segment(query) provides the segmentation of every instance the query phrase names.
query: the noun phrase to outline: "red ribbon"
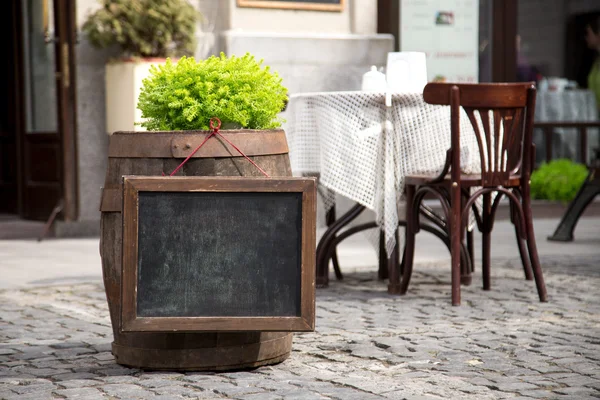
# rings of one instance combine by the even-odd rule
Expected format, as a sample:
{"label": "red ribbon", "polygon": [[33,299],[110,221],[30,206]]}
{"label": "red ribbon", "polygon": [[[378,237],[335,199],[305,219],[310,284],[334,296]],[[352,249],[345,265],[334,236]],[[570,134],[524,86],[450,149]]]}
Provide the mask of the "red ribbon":
{"label": "red ribbon", "polygon": [[219,131],[221,124],[220,118],[214,117],[210,119],[210,128],[213,130],[199,146],[168,176],[172,176],[177,173],[200,148],[213,136],[218,135],[229,144],[260,171],[264,175],[269,178],[270,176],[252,160],[247,156],[236,146],[225,137]]}

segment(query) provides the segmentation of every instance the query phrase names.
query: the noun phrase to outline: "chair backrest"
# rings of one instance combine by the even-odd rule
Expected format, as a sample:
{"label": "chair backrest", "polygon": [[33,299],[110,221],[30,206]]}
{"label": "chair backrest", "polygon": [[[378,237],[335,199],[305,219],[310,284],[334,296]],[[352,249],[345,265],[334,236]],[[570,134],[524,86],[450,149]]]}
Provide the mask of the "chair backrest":
{"label": "chair backrest", "polygon": [[425,102],[436,105],[451,105],[451,163],[450,168],[453,181],[457,181],[460,176],[460,106],[464,109],[474,130],[481,158],[482,186],[487,187],[505,185],[510,175],[519,174],[523,179],[528,179],[533,163],[533,148],[532,135],[536,93],[534,83],[523,83],[456,84],[448,83],[430,83],[426,85],[423,94]]}

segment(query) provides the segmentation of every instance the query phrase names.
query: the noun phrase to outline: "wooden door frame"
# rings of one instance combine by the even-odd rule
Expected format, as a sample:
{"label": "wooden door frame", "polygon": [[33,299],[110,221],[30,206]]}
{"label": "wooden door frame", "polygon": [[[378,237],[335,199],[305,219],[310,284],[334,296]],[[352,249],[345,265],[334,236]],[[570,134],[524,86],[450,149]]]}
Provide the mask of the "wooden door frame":
{"label": "wooden door frame", "polygon": [[58,126],[60,138],[61,150],[62,190],[62,218],[66,221],[75,221],[78,217],[78,168],[77,153],[78,155],[76,128],[76,92],[75,88],[76,76],[75,61],[76,23],[75,0],[54,0],[55,16],[55,35],[57,40],[56,51],[57,90],[58,104]]}
{"label": "wooden door frame", "polygon": [[23,213],[24,197],[23,192],[24,160],[23,137],[24,128],[23,97],[23,83],[24,77],[23,72],[23,46],[22,23],[22,5],[20,0],[13,0],[13,36],[15,43],[13,57],[14,81],[14,108],[16,116],[15,121],[15,136],[17,154],[16,158],[17,166],[17,212],[20,217]]}
{"label": "wooden door frame", "polygon": [[377,33],[391,34],[394,38],[394,51],[399,51],[400,41],[400,0],[377,0]]}
{"label": "wooden door frame", "polygon": [[515,82],[517,75],[517,61],[516,38],[517,32],[518,0],[493,0],[492,11],[493,26],[492,27],[492,78],[493,82]]}
{"label": "wooden door frame", "polygon": [[[75,56],[76,32],[75,0],[54,0],[54,34],[56,84],[57,90],[57,111],[58,131],[60,147],[61,192],[62,204],[60,217],[66,221],[73,221],[78,219],[78,174],[76,124]],[[21,0],[13,0],[15,5],[13,18],[15,19],[15,40],[17,44],[15,48],[15,85],[18,89],[15,98],[15,109],[18,115],[16,123],[17,138],[18,212],[21,217],[24,213],[25,171],[25,162],[26,152],[24,143],[26,133],[24,98],[24,66],[23,37],[22,33],[23,25],[23,11]]]}

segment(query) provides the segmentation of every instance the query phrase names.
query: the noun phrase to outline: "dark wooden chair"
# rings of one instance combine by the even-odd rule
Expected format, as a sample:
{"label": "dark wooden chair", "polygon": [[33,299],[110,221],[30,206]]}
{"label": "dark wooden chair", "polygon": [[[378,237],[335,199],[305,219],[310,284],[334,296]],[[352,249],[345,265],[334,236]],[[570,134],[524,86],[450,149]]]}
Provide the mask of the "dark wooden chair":
{"label": "dark wooden chair", "polygon": [[[536,247],[530,201],[530,174],[534,163],[535,149],[532,138],[536,93],[533,83],[505,84],[458,84],[430,83],[425,87],[423,95],[426,103],[437,105],[451,105],[451,146],[447,153],[445,168],[438,176],[414,175],[406,176],[406,244],[399,292],[405,295],[410,281],[413,264],[415,235],[419,230],[419,206],[425,196],[431,194],[441,201],[447,223],[447,228],[451,243],[451,269],[452,305],[461,305],[460,282],[461,278],[460,253],[470,209],[475,212],[477,224],[483,238],[482,261],[483,289],[490,290],[490,259],[491,235],[495,214],[500,200],[504,195],[509,199],[521,256],[527,277],[530,261],[536,283],[540,301],[547,301],[547,295]],[[460,168],[460,130],[459,119],[462,106],[474,129],[481,157],[481,174],[463,174]],[[480,197],[484,202],[480,213],[474,206],[475,200]],[[400,278],[399,273],[389,273],[393,276]],[[472,194],[472,188],[479,188]],[[396,264],[389,268],[399,268]]]}

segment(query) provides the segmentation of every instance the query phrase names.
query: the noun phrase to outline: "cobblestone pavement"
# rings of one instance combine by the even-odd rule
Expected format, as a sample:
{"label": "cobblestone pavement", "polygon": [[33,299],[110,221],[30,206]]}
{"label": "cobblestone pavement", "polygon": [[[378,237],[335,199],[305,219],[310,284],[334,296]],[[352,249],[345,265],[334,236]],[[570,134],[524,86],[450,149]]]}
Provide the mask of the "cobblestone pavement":
{"label": "cobblestone pavement", "polygon": [[112,336],[105,297],[101,284],[82,284],[1,291],[0,296],[0,399],[7,399],[196,399],[398,399],[465,399],[556,398],[575,399],[600,398],[600,267],[597,257],[564,256],[543,259],[550,303],[539,303],[533,282],[525,282],[518,260],[495,261],[492,270],[492,292],[480,290],[480,275],[476,274],[473,285],[463,289],[463,306],[450,306],[448,265],[416,265],[409,295],[400,298],[386,295],[384,283],[376,280],[374,272],[358,272],[317,292],[317,332],[295,335],[292,356],[282,364],[246,371],[214,374],[145,372],[116,365],[110,351]]}

